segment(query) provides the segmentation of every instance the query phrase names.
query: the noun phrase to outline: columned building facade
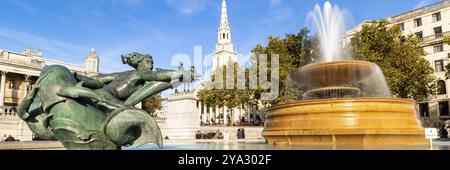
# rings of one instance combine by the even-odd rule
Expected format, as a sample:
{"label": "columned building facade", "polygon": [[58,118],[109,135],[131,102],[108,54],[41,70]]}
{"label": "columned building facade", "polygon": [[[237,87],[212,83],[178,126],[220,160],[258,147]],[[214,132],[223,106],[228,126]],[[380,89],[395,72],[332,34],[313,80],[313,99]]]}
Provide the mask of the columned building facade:
{"label": "columned building facade", "polygon": [[44,58],[41,51],[32,51],[27,48],[21,52],[17,52],[0,49],[0,130],[0,135],[11,135],[15,138],[21,140],[31,140],[31,132],[23,121],[22,122],[16,114],[18,104],[23,98],[34,86],[39,76],[41,69],[48,65],[61,65],[66,67],[73,72],[76,72],[81,75],[91,76],[98,74],[99,62],[98,54],[92,49],[86,58],[84,67],[74,65]]}

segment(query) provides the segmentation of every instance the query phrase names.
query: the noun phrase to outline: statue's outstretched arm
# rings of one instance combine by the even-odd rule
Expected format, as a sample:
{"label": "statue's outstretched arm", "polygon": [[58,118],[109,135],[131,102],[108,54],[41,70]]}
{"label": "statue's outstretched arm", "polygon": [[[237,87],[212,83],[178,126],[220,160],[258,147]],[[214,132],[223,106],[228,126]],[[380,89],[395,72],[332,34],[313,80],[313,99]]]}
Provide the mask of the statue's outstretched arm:
{"label": "statue's outstretched arm", "polygon": [[157,81],[170,83],[171,82],[173,78],[182,78],[183,74],[183,72],[182,71],[168,70],[161,70],[157,71],[139,71],[140,75],[141,75],[143,80],[148,82],[153,81]]}
{"label": "statue's outstretched arm", "polygon": [[103,87],[107,84],[108,84],[114,80],[115,80],[118,74],[119,73],[106,74],[98,75],[91,77],[90,77],[79,75],[75,73],[74,75],[75,77],[78,81],[79,82],[83,81],[84,82],[84,86],[91,89],[98,89]]}
{"label": "statue's outstretched arm", "polygon": [[92,78],[105,84],[108,84],[116,79],[120,73],[112,73],[110,74],[102,74],[94,76],[92,76]]}
{"label": "statue's outstretched arm", "polygon": [[36,87],[32,89],[32,91],[27,94],[23,100],[19,103],[17,113],[18,111],[18,115],[22,120],[26,120],[30,116],[28,112],[31,105],[39,89],[39,87]]}
{"label": "statue's outstretched arm", "polygon": [[125,105],[130,106],[135,106],[135,105],[149,97],[159,93],[168,89],[172,88],[172,84],[167,82],[150,81],[152,82],[148,82],[142,87],[138,90],[133,93],[125,102]]}

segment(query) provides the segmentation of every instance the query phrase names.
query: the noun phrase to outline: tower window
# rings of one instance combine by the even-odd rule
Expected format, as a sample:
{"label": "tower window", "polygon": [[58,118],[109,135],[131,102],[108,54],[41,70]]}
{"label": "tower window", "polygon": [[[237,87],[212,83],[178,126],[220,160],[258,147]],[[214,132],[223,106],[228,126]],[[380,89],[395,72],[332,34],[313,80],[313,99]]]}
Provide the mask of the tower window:
{"label": "tower window", "polygon": [[225,39],[225,35],[226,36],[224,32],[223,34],[223,39]]}
{"label": "tower window", "polygon": [[229,34],[227,32],[227,39],[229,39]]}

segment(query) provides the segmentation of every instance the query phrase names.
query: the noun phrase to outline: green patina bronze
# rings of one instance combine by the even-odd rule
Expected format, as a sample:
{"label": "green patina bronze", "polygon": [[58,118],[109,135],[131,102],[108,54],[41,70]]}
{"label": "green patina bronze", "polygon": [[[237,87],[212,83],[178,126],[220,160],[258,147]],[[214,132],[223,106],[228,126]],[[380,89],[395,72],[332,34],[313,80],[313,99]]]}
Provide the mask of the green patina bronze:
{"label": "green patina bronze", "polygon": [[163,143],[161,133],[156,121],[143,110],[135,108],[135,105],[148,97],[177,86],[184,82],[191,82],[198,78],[194,68],[190,70],[165,70],[159,69],[153,70],[153,61],[151,56],[137,53],[132,53],[122,56],[122,62],[136,69],[134,70],[110,74],[104,74],[91,77],[87,77],[71,73],[67,68],[57,65],[48,66],[43,69],[35,86],[19,105],[18,112],[21,119],[27,122],[31,130],[41,138],[48,139],[58,139],[68,149],[119,149],[123,146],[139,146],[150,143],[154,143],[162,147]]}

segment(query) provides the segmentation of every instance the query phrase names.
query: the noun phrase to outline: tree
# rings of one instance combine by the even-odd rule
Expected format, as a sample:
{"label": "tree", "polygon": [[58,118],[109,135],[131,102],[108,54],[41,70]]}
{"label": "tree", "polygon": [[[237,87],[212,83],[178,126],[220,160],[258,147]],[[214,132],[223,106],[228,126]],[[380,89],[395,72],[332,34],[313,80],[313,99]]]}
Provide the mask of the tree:
{"label": "tree", "polygon": [[[270,36],[268,39],[268,42],[266,46],[258,45],[251,51],[256,54],[256,61],[263,54],[269,57],[269,65],[271,60],[271,55],[275,54],[279,54],[279,61],[280,69],[279,67],[280,79],[280,92],[279,97],[275,100],[270,102],[270,104],[274,104],[285,103],[297,100],[299,94],[293,88],[289,88],[290,83],[287,79],[288,75],[300,67],[304,66],[314,61],[317,55],[318,50],[318,45],[317,40],[313,37],[308,36],[309,32],[308,28],[302,28],[298,33],[294,34],[286,34],[284,38]],[[259,89],[254,92],[258,95],[265,90]],[[258,67],[257,61],[252,62],[255,63],[252,67]],[[270,66],[269,69],[268,77],[270,77]]]}
{"label": "tree", "polygon": [[427,60],[422,57],[426,54],[420,44],[420,40],[416,36],[412,35],[405,37],[403,36],[399,26],[394,26],[388,27],[388,21],[381,21],[368,25],[364,25],[361,31],[356,34],[351,40],[351,44],[353,56],[357,59],[372,62],[378,64],[382,70],[393,95],[402,98],[413,98],[417,100],[424,100],[430,95],[435,93],[436,89],[436,82],[433,74],[433,70]]}
{"label": "tree", "polygon": [[161,110],[162,108],[162,103],[163,99],[160,94],[152,96],[151,96],[144,100],[143,103],[143,110],[144,110],[148,113],[153,117],[157,117],[156,112],[157,110]]}
{"label": "tree", "polygon": [[[251,95],[251,91],[247,89],[241,89],[237,88],[237,84],[241,81],[245,81],[247,79],[239,79],[237,75],[239,70],[245,70],[247,69],[240,67],[237,63],[231,62],[225,65],[221,68],[216,69],[213,73],[211,78],[212,82],[207,82],[207,86],[212,87],[214,86],[214,88],[209,89],[203,89],[198,92],[197,96],[200,102],[201,102],[209,107],[213,107],[217,106],[222,109],[225,105],[228,108],[243,108],[246,106],[248,106],[252,99]],[[233,68],[235,74],[227,77],[227,71],[226,73],[227,68]],[[222,73],[222,81],[216,81],[217,75]],[[234,88],[226,88],[227,83],[231,83]],[[233,116],[233,109],[230,109],[231,116]],[[212,84],[217,83],[219,84]]]}
{"label": "tree", "polygon": [[[445,67],[445,73],[446,79],[449,79],[450,77],[450,63],[448,63]],[[444,43],[448,45],[450,45],[450,36],[445,36],[444,39]],[[448,57],[450,60],[450,55]]]}

